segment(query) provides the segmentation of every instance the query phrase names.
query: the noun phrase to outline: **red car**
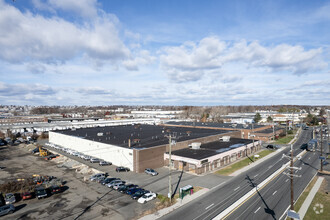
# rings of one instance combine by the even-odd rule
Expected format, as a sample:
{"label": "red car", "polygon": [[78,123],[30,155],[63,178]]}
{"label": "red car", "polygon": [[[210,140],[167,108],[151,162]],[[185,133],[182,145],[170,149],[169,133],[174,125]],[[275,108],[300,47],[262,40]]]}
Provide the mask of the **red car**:
{"label": "red car", "polygon": [[24,200],[31,199],[32,198],[32,194],[29,192],[26,192],[22,193],[22,199]]}

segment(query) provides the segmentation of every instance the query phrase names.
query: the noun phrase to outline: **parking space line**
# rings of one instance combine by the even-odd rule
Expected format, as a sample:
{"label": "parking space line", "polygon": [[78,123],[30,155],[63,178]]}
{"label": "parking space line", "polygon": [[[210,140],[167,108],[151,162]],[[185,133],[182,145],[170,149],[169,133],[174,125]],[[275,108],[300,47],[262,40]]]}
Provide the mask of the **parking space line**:
{"label": "parking space line", "polygon": [[257,210],[256,209],[254,213],[257,213],[260,209],[261,208],[260,206]]}

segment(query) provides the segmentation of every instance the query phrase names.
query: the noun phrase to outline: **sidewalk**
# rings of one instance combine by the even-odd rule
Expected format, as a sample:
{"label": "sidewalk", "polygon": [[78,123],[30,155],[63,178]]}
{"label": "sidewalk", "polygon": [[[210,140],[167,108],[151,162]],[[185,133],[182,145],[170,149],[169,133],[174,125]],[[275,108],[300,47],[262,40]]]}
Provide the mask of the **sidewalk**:
{"label": "sidewalk", "polygon": [[241,169],[236,171],[229,175],[230,176],[236,176],[240,174],[245,172],[255,166],[256,166],[266,160],[267,160],[272,157],[283,151],[286,147],[282,147],[282,148],[275,151],[276,152],[271,153],[264,157],[246,166]]}
{"label": "sidewalk", "polygon": [[169,207],[162,209],[152,214],[144,216],[145,217],[140,218],[140,220],[153,220],[161,217],[173,211],[178,208],[179,208],[199,197],[208,191],[210,190],[205,188],[191,195],[186,196],[181,200],[182,199],[177,199],[177,202],[173,205]]}
{"label": "sidewalk", "polygon": [[308,195],[304,202],[299,210],[300,219],[303,219],[305,215],[306,214],[309,207],[312,202],[315,195],[319,189],[324,179],[324,177],[318,177],[318,178],[312,189]]}

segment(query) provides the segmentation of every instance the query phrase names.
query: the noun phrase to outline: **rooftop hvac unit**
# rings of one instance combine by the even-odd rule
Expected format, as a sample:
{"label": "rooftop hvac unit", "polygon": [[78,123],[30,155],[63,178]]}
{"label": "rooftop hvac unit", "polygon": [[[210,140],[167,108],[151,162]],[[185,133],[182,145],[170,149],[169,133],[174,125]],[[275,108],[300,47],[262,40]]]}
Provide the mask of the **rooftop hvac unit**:
{"label": "rooftop hvac unit", "polygon": [[195,142],[191,144],[192,149],[200,149],[201,143],[199,142]]}
{"label": "rooftop hvac unit", "polygon": [[230,140],[230,136],[224,136],[220,138],[219,139],[219,140],[225,142],[229,142]]}
{"label": "rooftop hvac unit", "polygon": [[104,133],[101,132],[97,133],[97,136],[103,136],[103,134]]}

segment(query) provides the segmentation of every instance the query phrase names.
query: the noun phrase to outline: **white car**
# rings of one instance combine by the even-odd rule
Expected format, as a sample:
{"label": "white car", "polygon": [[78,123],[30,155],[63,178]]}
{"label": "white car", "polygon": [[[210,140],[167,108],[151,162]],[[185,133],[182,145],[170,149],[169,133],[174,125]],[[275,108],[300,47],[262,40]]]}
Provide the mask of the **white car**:
{"label": "white car", "polygon": [[157,197],[156,193],[146,193],[146,194],[139,198],[138,201],[140,203],[145,203],[154,199]]}

